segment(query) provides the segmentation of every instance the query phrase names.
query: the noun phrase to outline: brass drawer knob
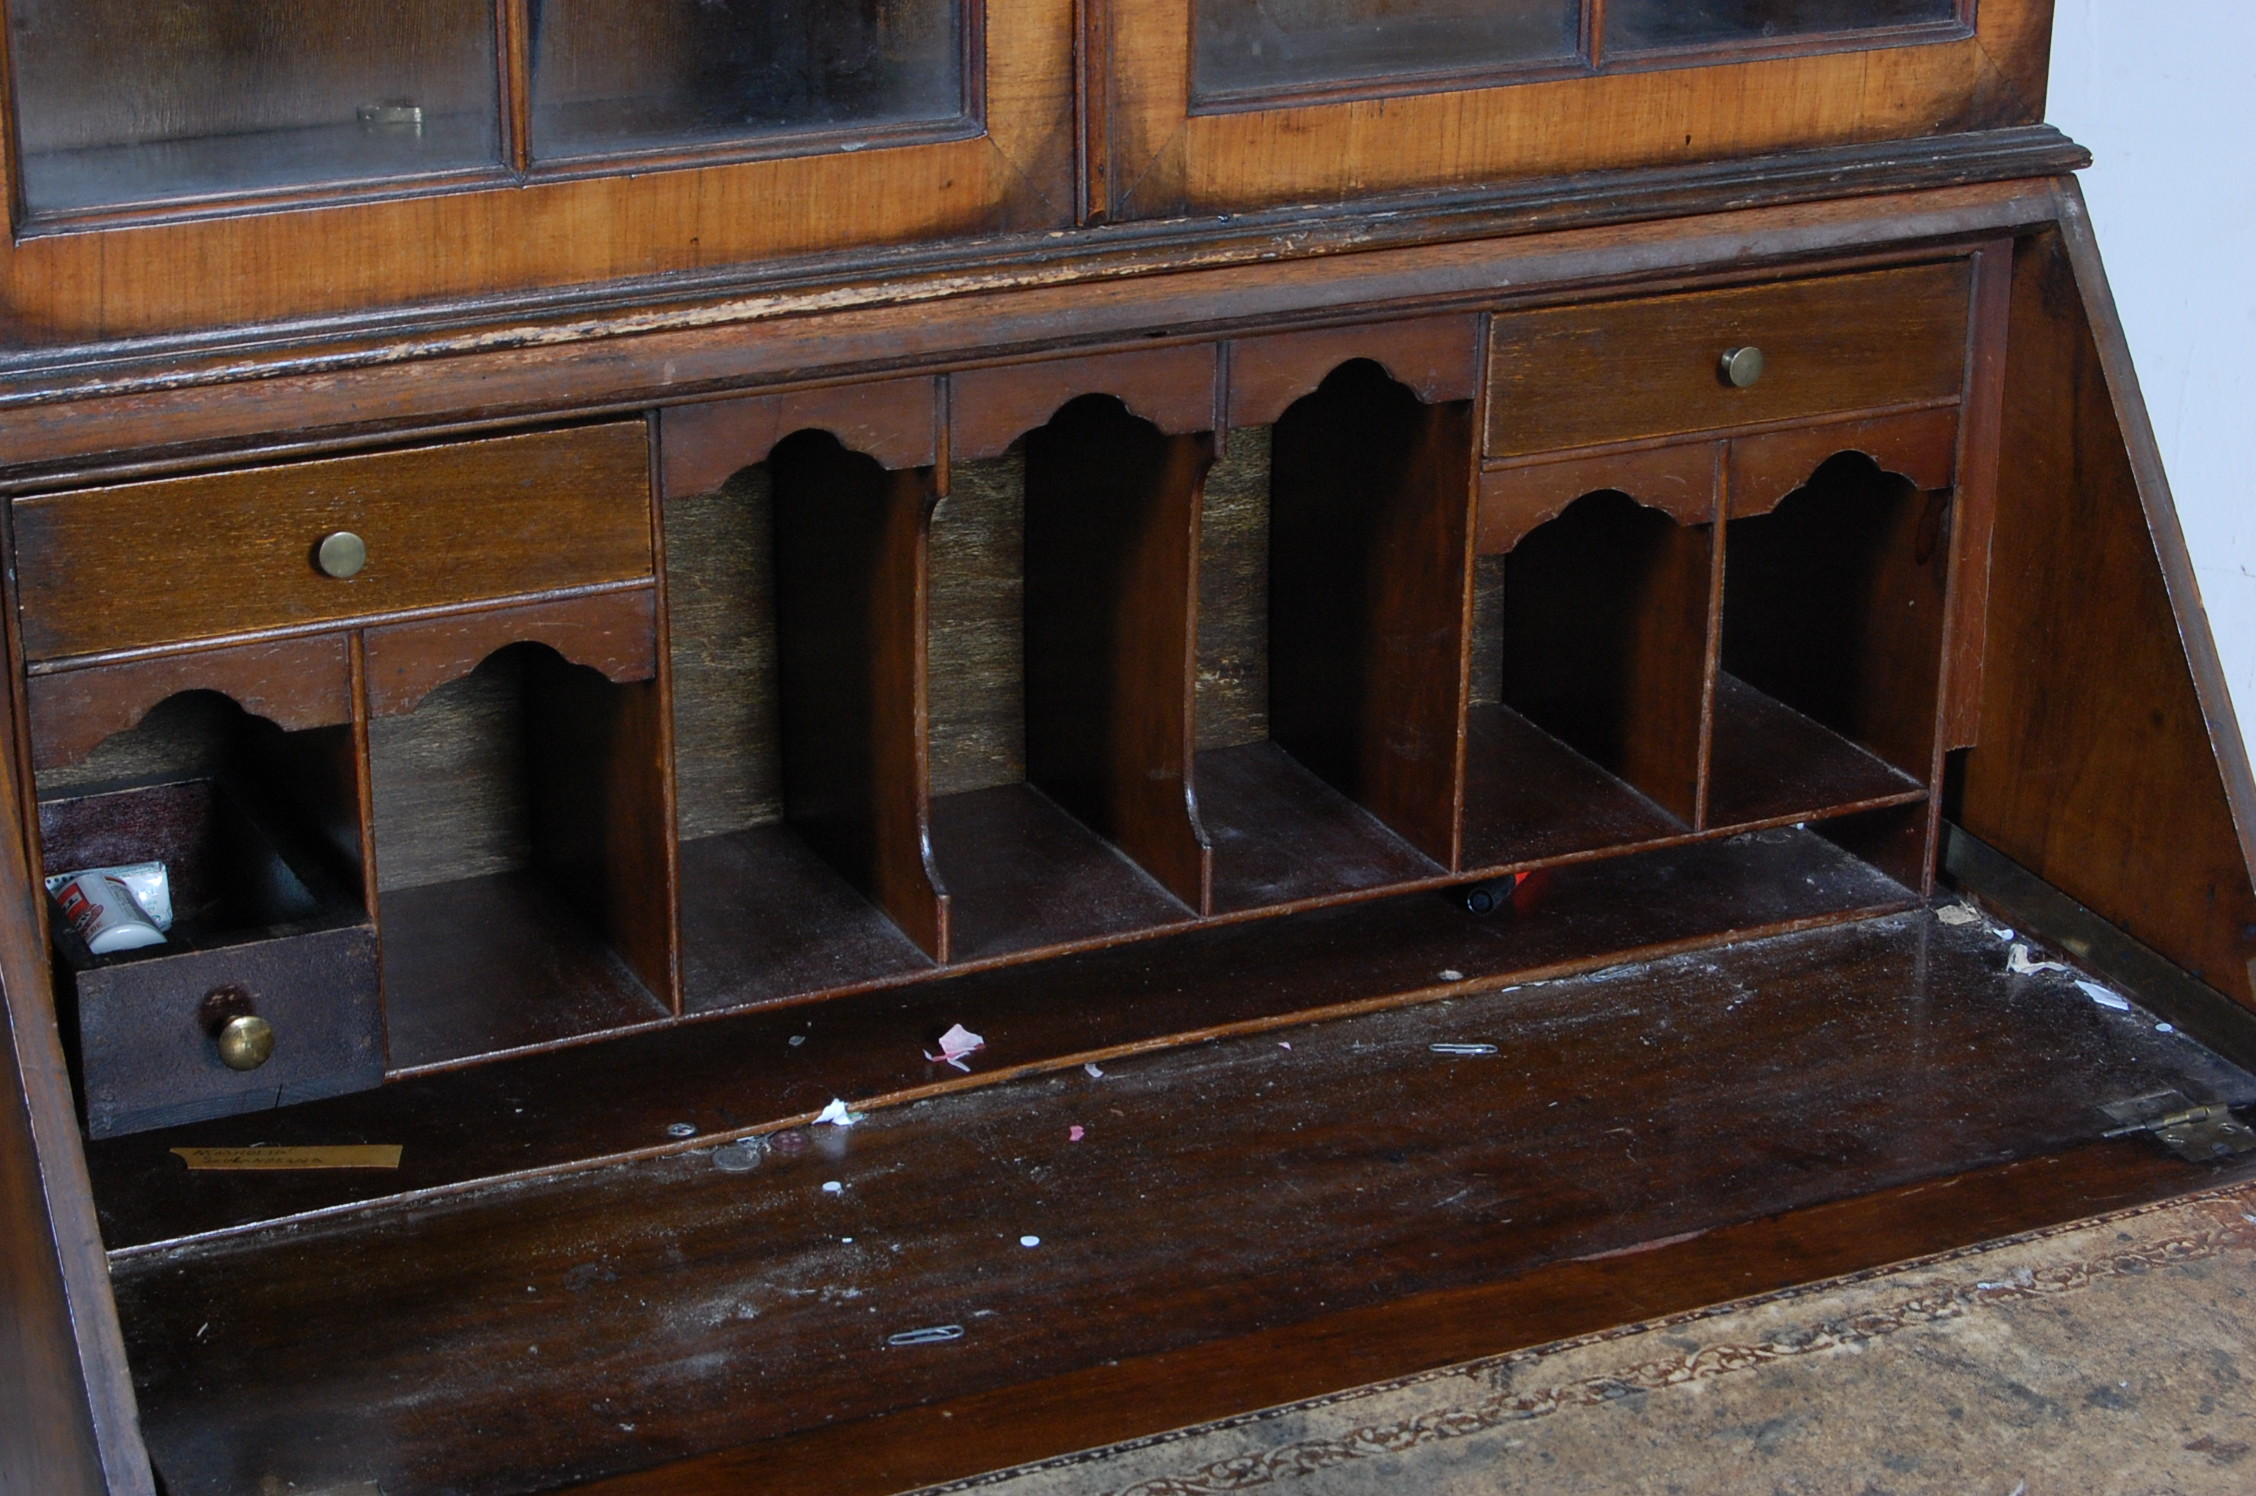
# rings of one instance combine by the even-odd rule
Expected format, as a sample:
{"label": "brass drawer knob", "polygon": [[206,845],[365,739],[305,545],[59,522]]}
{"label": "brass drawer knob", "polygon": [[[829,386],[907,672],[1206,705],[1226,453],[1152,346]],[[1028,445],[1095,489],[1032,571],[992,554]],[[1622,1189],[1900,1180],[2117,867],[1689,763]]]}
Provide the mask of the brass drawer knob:
{"label": "brass drawer knob", "polygon": [[269,1021],[255,1015],[241,1015],[228,1020],[219,1030],[217,1041],[220,1057],[229,1068],[240,1072],[258,1069],[272,1057],[277,1039]]}
{"label": "brass drawer knob", "polygon": [[362,570],[367,560],[367,545],[361,537],[351,531],[338,531],[325,536],[319,543],[315,559],[320,570],[329,577],[342,580],[351,578]]}
{"label": "brass drawer knob", "polygon": [[1762,377],[1765,366],[1764,354],[1759,347],[1743,346],[1726,351],[1720,359],[1720,374],[1724,382],[1735,388],[1746,389],[1756,384]]}

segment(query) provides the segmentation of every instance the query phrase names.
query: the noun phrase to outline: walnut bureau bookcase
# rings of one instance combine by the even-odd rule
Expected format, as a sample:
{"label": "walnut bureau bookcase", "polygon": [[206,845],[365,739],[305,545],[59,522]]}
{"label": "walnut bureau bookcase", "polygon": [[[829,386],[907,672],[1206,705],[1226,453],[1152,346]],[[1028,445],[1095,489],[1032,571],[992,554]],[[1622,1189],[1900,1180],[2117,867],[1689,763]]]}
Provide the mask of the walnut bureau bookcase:
{"label": "walnut bureau bookcase", "polygon": [[[2016,1074],[2094,1088],[2162,1062],[2092,1049],[1928,909],[1962,893],[2201,1041],[2165,1079],[2197,1103],[2244,1104],[2256,1048],[2255,790],[2073,174],[2084,154],[2042,123],[2050,0],[432,0],[5,0],[7,242],[0,244],[0,480],[7,502],[1,728],[0,1489],[80,1493],[894,1491],[2195,1188],[2241,1163],[2187,1163],[2062,1102],[2042,1127],[2006,1098]],[[1702,1089],[1737,1065],[1804,1099],[1789,1136],[1723,1106],[1708,1151],[1768,1147],[1762,1166],[1680,1188],[1669,1222],[1569,1189],[1552,1223],[1388,1226],[1311,1206],[1302,1225],[1356,1270],[1318,1304],[1295,1246],[1227,1232],[1162,1274],[1187,1219],[1287,1150],[1215,1099],[1195,1057],[1418,1025],[1548,1002],[1594,1037],[1495,1055],[1613,1130]],[[807,1287],[807,1310],[705,1313],[720,1276],[809,1259],[782,1207],[830,1193],[955,1203],[855,1272],[873,1295],[993,1277],[964,1223],[1007,1233],[987,1129],[1113,1066],[1145,1171],[1076,1197],[1113,1245],[1008,1333]],[[1572,1173],[1506,1097],[1435,1071],[1290,1168],[1309,1196],[1390,1159],[1386,1128],[1477,1133],[1537,1175]],[[162,860],[177,909],[162,945],[96,957],[44,896],[49,875]],[[1778,1016],[1727,1052],[1669,1051],[1650,963],[1696,953]],[[1952,1094],[1950,1125],[1884,1168],[1814,1088],[1860,1074]],[[1946,988],[1991,1039],[1891,1056],[1826,1024],[1892,1021]],[[200,1168],[202,1162],[337,1162],[336,1147],[398,1149],[392,1168]],[[926,1053],[952,1022],[986,1037],[967,1073]],[[808,1126],[833,1096],[868,1115],[859,1131]],[[1355,1078],[1271,1106],[1339,1107]]]}

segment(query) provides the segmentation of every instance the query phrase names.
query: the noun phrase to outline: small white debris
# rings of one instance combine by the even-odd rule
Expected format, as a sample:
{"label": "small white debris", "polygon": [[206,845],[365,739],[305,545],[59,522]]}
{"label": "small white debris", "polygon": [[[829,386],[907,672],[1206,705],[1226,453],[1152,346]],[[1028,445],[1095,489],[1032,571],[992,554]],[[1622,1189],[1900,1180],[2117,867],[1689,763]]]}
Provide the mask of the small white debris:
{"label": "small white debris", "polygon": [[1104,1078],[1106,1072],[1094,1062],[1086,1062],[1083,1067],[1084,1071],[1092,1078],[1100,1079]]}
{"label": "small white debris", "polygon": [[2010,950],[2006,969],[2013,974],[2026,976],[2047,972],[2071,973],[2071,968],[2061,962],[2033,960],[2025,944],[2015,943]]}
{"label": "small white debris", "polygon": [[855,1239],[853,1236],[844,1236],[840,1238],[841,1244],[852,1244]]}
{"label": "small white debris", "polygon": [[1493,1043],[1470,1042],[1437,1042],[1429,1044],[1429,1050],[1433,1053],[1450,1056],[1473,1057],[1496,1055],[1499,1048]]}
{"label": "small white debris", "polygon": [[852,1111],[842,1099],[834,1098],[813,1121],[815,1125],[832,1125],[843,1128],[852,1126],[864,1119],[863,1114]]}
{"label": "small white debris", "polygon": [[1035,1248],[1041,1244],[1041,1238],[1037,1235],[1028,1234],[1020,1236],[1019,1243],[1022,1248]]}
{"label": "small white debris", "polygon": [[806,1040],[806,1035],[791,1035],[787,1042],[790,1047],[798,1047],[804,1044]]}
{"label": "small white debris", "polygon": [[939,1052],[923,1051],[928,1063],[946,1063],[968,1074],[971,1068],[963,1059],[985,1047],[985,1041],[981,1036],[971,1032],[958,1023],[951,1026],[938,1040]]}
{"label": "small white debris", "polygon": [[2001,942],[2011,942],[2018,938],[2017,932],[2008,927],[2000,926],[1991,926],[1991,935]]}
{"label": "small white debris", "polygon": [[1460,982],[1466,979],[1463,972],[1453,969],[1445,969],[1439,973],[1439,980],[1446,982]]}
{"label": "small white debris", "polygon": [[1984,924],[1983,918],[1976,909],[1964,903],[1953,903],[1937,908],[1936,918],[1944,924],[1956,927],[1964,927]]}
{"label": "small white debris", "polygon": [[2173,1024],[2166,1022],[2160,1022],[2155,1025],[2155,1031],[2159,1033],[2170,1034],[2175,1033],[2176,1029]]}
{"label": "small white debris", "polygon": [[1278,1041],[1278,1048],[1288,1051],[1291,1051],[1293,1047],[1291,1043],[1287,1041]]}
{"label": "small white debris", "polygon": [[2078,978],[2075,984],[2097,1005],[2116,1011],[2129,1011],[2131,1004],[2127,999],[2098,983]]}
{"label": "small white debris", "polygon": [[843,1188],[842,1181],[827,1181],[821,1186],[822,1192],[833,1195],[842,1194]]}

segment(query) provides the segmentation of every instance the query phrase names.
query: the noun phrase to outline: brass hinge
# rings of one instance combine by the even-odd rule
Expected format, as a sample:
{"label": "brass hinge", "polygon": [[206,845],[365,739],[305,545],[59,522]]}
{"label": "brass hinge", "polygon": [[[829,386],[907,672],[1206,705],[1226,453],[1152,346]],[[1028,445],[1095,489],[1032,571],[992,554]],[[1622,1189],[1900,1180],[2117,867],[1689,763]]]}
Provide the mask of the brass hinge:
{"label": "brass hinge", "polygon": [[2234,1118],[2229,1107],[2221,1103],[2194,1105],[2182,1094],[2171,1089],[2103,1105],[2102,1110],[2119,1125],[2102,1135],[2111,1139],[2149,1132],[2180,1157],[2196,1162],[2206,1162],[2256,1150],[2256,1130]]}

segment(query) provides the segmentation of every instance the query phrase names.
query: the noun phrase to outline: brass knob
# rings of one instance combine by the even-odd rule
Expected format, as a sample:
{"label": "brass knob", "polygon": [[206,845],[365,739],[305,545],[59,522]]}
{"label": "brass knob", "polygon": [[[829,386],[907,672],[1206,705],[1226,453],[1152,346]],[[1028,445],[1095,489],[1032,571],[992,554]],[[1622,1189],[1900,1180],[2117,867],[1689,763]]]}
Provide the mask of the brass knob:
{"label": "brass knob", "polygon": [[325,536],[318,544],[315,561],[323,574],[336,579],[350,579],[362,570],[367,560],[367,545],[361,537],[351,531],[338,531]]}
{"label": "brass knob", "polygon": [[1765,366],[1764,354],[1759,347],[1743,346],[1726,351],[1720,359],[1720,375],[1725,382],[1735,388],[1742,389],[1750,388],[1761,379]]}
{"label": "brass knob", "polygon": [[255,1070],[271,1059],[275,1046],[275,1033],[269,1021],[255,1015],[242,1015],[230,1019],[219,1030],[217,1041],[220,1057],[229,1068],[239,1071]]}

